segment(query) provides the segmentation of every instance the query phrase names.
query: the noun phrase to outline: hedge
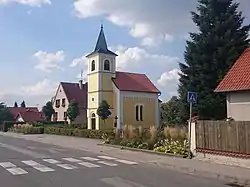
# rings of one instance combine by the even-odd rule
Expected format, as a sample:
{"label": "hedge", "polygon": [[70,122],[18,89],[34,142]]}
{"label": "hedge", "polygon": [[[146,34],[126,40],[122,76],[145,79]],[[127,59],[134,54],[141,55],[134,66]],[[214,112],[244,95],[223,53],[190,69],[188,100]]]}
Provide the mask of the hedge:
{"label": "hedge", "polygon": [[74,128],[76,129],[71,128],[55,127],[45,127],[44,129],[44,133],[49,134],[59,135],[72,136],[88,138],[99,139],[103,138],[105,136],[115,136],[115,133],[111,130],[98,130],[82,129]]}

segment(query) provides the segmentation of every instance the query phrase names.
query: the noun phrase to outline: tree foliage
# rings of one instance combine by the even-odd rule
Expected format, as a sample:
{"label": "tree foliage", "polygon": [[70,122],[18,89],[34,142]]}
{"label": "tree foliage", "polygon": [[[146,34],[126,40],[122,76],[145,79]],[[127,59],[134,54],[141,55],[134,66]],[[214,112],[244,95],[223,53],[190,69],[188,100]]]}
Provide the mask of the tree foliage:
{"label": "tree foliage", "polygon": [[67,111],[67,115],[70,120],[70,123],[76,119],[79,114],[79,112],[78,103],[74,100],[72,100],[69,104]]}
{"label": "tree foliage", "polygon": [[178,98],[176,97],[178,96],[173,96],[170,100],[165,103],[163,103],[161,104],[162,116],[162,121],[163,125],[181,125],[181,121],[179,115],[180,107],[180,103]]}
{"label": "tree foliage", "polygon": [[110,110],[109,111],[110,107],[110,105],[106,102],[108,101],[103,100],[102,101],[99,106],[97,110],[97,114],[101,119],[105,121],[107,118],[108,120],[108,117],[112,114]]}
{"label": "tree foliage", "polygon": [[193,22],[197,25],[199,32],[190,34],[191,41],[187,41],[186,49],[184,55],[185,63],[181,63],[179,64],[181,72],[180,75],[180,82],[178,90],[181,103],[180,108],[180,116],[183,121],[188,120],[188,114],[187,91],[194,91],[198,93],[198,103],[194,106],[194,110],[201,119],[224,119],[226,116],[226,108],[225,95],[220,93],[214,93],[214,90],[225,75],[232,65],[247,47],[249,43],[248,34],[250,27],[250,25],[243,26],[243,22],[244,18],[241,12],[238,11],[239,4],[234,2],[231,0],[199,0],[198,3],[197,12],[191,12]]}
{"label": "tree foliage", "polygon": [[44,107],[43,105],[42,111],[44,114],[47,121],[51,121],[51,118],[54,113],[55,113],[55,110],[54,109],[51,101],[48,101]]}
{"label": "tree foliage", "polygon": [[14,107],[18,107],[18,105],[16,101],[14,104]]}
{"label": "tree foliage", "polygon": [[4,103],[0,102],[0,124],[4,122],[5,121],[11,121],[15,120],[12,118],[14,118],[10,111],[6,106]]}
{"label": "tree foliage", "polygon": [[23,102],[20,104],[20,107],[25,108],[26,106],[26,105],[25,101],[21,101]]}

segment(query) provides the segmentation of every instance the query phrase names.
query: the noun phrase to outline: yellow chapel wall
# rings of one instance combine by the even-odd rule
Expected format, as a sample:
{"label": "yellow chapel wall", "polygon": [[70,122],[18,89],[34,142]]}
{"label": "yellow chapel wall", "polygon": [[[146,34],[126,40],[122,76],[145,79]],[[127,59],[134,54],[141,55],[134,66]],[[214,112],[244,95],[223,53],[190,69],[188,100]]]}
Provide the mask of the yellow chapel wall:
{"label": "yellow chapel wall", "polygon": [[[121,92],[122,98],[122,113],[123,117],[122,124],[125,125],[125,124],[129,125],[138,126],[142,125],[143,127],[147,128],[151,126],[158,126],[159,124],[159,111],[158,94],[154,93],[150,93],[130,92]],[[137,121],[136,118],[136,105],[143,105],[143,121]]]}

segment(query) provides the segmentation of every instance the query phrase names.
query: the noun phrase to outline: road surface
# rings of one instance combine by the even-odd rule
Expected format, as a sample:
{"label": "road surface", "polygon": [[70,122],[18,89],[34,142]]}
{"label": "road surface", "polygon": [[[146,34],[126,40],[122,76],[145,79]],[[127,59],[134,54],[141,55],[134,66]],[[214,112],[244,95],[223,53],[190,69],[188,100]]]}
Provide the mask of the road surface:
{"label": "road surface", "polygon": [[0,136],[0,175],[1,187],[169,187],[220,187],[225,186],[220,182],[192,176],[187,174],[180,173],[176,171],[160,167],[139,163],[127,158],[126,160],[115,157],[111,155],[97,154],[96,153],[61,147],[10,137]]}

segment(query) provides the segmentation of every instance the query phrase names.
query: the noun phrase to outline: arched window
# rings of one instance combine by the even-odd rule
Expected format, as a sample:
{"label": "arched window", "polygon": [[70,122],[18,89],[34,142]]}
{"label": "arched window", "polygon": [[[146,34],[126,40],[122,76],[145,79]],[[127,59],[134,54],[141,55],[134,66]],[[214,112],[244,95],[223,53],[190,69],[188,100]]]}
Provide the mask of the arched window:
{"label": "arched window", "polygon": [[92,113],[91,117],[94,118],[96,117],[94,113]]}
{"label": "arched window", "polygon": [[143,105],[136,105],[136,120],[139,121],[143,121]]}
{"label": "arched window", "polygon": [[143,107],[144,106],[140,105],[140,121],[143,121]]}
{"label": "arched window", "polygon": [[94,71],[95,69],[95,63],[94,59],[91,63],[91,71]]}
{"label": "arched window", "polygon": [[139,121],[139,105],[136,105],[136,120]]}
{"label": "arched window", "polygon": [[110,64],[109,60],[105,60],[104,63],[104,70],[109,71],[110,71]]}

